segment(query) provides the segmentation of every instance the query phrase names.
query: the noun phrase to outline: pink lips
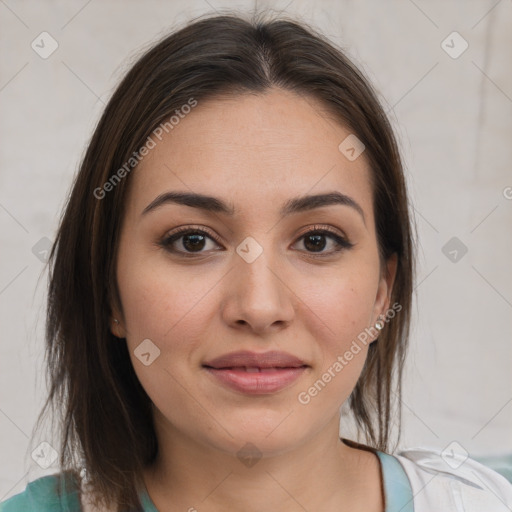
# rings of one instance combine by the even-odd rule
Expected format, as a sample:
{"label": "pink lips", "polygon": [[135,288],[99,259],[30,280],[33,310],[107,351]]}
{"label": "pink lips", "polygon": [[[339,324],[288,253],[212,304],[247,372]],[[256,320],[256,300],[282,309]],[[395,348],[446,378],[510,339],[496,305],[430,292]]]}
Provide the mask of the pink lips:
{"label": "pink lips", "polygon": [[230,388],[248,394],[267,394],[276,392],[286,387],[296,380],[305,370],[308,366],[305,362],[296,357],[284,352],[272,351],[261,353],[257,353],[246,351],[238,351],[218,357],[203,364],[208,372]]}

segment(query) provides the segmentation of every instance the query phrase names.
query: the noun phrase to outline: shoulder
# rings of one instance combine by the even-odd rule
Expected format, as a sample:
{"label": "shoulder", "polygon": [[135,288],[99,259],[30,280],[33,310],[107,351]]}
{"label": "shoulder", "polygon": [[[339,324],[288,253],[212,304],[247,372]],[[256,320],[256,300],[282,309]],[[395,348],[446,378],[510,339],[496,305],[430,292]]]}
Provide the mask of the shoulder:
{"label": "shoulder", "polygon": [[502,475],[487,466],[464,454],[453,451],[443,451],[427,448],[414,448],[400,451],[393,456],[401,463],[409,479],[414,497],[414,512],[438,511],[491,512],[506,512],[512,510],[512,484]]}
{"label": "shoulder", "polygon": [[65,510],[70,510],[77,512],[81,510],[79,494],[76,481],[72,474],[63,472],[57,474],[44,476],[28,483],[24,491],[0,503],[0,512],[54,512]]}

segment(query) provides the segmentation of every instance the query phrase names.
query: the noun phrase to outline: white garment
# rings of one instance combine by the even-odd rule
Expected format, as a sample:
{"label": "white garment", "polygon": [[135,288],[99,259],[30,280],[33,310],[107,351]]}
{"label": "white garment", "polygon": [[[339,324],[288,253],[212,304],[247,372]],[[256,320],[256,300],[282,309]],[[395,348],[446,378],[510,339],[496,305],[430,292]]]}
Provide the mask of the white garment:
{"label": "white garment", "polygon": [[427,448],[413,448],[400,451],[394,455],[402,465],[410,481],[414,498],[414,512],[512,512],[512,484],[502,475],[475,460],[456,453],[449,459],[450,465],[441,455],[441,451]]}

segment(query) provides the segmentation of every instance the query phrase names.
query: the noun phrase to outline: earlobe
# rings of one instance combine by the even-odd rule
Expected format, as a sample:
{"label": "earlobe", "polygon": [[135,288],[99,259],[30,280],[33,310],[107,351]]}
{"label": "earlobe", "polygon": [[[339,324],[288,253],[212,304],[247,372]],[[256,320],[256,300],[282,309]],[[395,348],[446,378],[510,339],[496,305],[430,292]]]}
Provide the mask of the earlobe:
{"label": "earlobe", "polygon": [[109,321],[109,328],[111,333],[116,337],[120,339],[126,339],[126,332],[124,326],[124,317],[116,299],[110,302]]}
{"label": "earlobe", "polygon": [[110,329],[113,335],[117,337],[118,338],[122,339],[125,337],[124,334],[124,330],[123,330],[119,320],[116,318],[112,318],[111,320]]}
{"label": "earlobe", "polygon": [[379,317],[379,320],[375,323],[375,327],[378,331],[382,330],[384,326],[384,322],[380,319],[380,315]]}

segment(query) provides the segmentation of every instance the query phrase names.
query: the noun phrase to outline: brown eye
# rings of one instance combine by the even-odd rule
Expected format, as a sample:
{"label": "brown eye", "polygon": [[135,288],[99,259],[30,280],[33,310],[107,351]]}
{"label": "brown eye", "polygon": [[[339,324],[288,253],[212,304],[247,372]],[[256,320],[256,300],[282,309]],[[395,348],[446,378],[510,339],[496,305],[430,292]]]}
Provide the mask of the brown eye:
{"label": "brown eye", "polygon": [[[161,246],[170,253],[182,255],[186,257],[192,257],[206,253],[216,249],[212,247],[208,250],[208,241],[214,242],[218,247],[220,243],[213,234],[201,229],[184,227],[165,237],[159,244]],[[296,244],[301,241],[305,251],[312,255],[321,257],[331,255],[339,252],[345,249],[350,249],[354,245],[338,233],[325,228],[315,228],[305,233],[297,240]],[[329,245],[331,245],[331,250],[324,250],[329,249]]]}
{"label": "brown eye", "polygon": [[184,228],[165,238],[162,241],[160,245],[168,251],[172,253],[182,254],[186,256],[208,252],[203,250],[207,246],[208,239],[217,243],[214,237],[205,231],[196,229]]}
{"label": "brown eye", "polygon": [[[354,245],[338,234],[326,229],[314,229],[306,233],[299,238],[299,241],[303,239],[303,244],[308,252],[319,253],[320,256],[332,254],[342,250],[351,248]],[[323,252],[328,245],[327,239],[331,239],[333,241],[334,249],[326,252]]]}

